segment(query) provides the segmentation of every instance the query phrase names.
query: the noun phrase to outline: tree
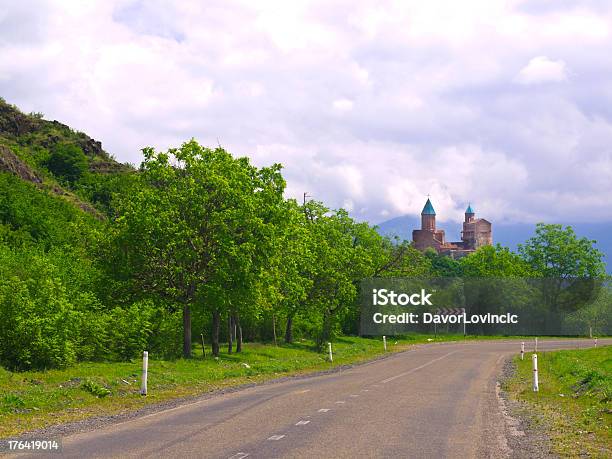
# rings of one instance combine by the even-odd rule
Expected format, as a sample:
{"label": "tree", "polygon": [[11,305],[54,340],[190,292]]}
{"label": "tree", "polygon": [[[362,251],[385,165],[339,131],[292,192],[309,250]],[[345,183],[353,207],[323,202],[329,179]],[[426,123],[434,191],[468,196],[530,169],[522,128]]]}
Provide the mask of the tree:
{"label": "tree", "polygon": [[359,232],[359,225],[350,218],[345,210],[330,211],[320,203],[310,201],[305,207],[306,216],[311,222],[309,226],[313,240],[314,267],[312,271],[312,286],[308,293],[307,301],[310,307],[321,315],[321,327],[316,339],[319,348],[333,336],[337,318],[354,304],[358,289],[358,281],[372,273],[372,259],[365,245],[361,243],[358,237]]}
{"label": "tree", "polygon": [[236,158],[221,148],[207,149],[192,140],[177,149],[171,149],[166,153],[155,152],[152,148],[143,149],[145,159],[142,165],[142,185],[129,196],[124,196],[119,205],[117,243],[124,262],[129,268],[136,286],[144,291],[161,295],[183,306],[183,357],[191,357],[191,308],[197,303],[202,311],[211,311],[213,319],[213,354],[219,354],[219,330],[221,314],[232,310],[231,300],[237,293],[230,293],[230,289],[242,285],[241,294],[252,285],[252,279],[265,256],[269,225],[264,214],[269,208],[263,203],[272,196],[279,200],[285,185],[278,165],[260,169],[250,165],[247,158]]}
{"label": "tree", "polygon": [[514,277],[529,277],[537,274],[526,261],[517,254],[511,251],[507,248],[498,244],[495,246],[485,246],[481,247],[469,255],[459,260],[459,263],[464,276],[471,277],[495,277],[499,278]]}
{"label": "tree", "polygon": [[535,235],[524,243],[519,245],[519,253],[532,269],[545,279],[541,281],[541,293],[544,306],[550,312],[551,322],[557,330],[563,318],[557,312],[562,311],[568,312],[576,311],[592,301],[597,295],[601,284],[598,280],[605,276],[605,266],[602,260],[603,254],[592,245],[596,242],[583,237],[578,239],[571,226],[564,227],[558,224],[547,224],[539,223],[536,227]]}
{"label": "tree", "polygon": [[276,236],[276,241],[274,253],[270,258],[270,264],[266,272],[267,297],[273,299],[272,306],[277,304],[279,312],[286,317],[284,339],[287,344],[293,342],[293,322],[296,316],[308,310],[307,295],[312,286],[313,271],[315,264],[313,241],[310,224],[304,208],[300,207],[295,200],[288,200],[283,205],[283,219],[275,226]]}
{"label": "tree", "polygon": [[428,248],[424,253],[425,257],[430,260],[432,272],[432,275],[439,277],[460,277],[463,275],[460,262],[448,256],[439,254],[432,248]]}
{"label": "tree", "polygon": [[586,238],[578,238],[571,226],[564,227],[558,224],[548,224],[538,223],[536,227],[535,235],[523,244],[519,244],[519,252],[523,258],[533,269],[545,277],[558,278],[591,278],[600,277],[605,274],[605,266],[602,260],[603,254],[593,246],[597,242]]}
{"label": "tree", "polygon": [[62,143],[56,146],[53,150],[45,165],[54,175],[72,184],[78,181],[88,169],[88,161],[87,157],[83,152],[81,148],[74,144]]}
{"label": "tree", "polygon": [[[532,283],[530,278],[538,275],[519,255],[498,244],[494,246],[483,246],[467,256],[459,260],[463,277],[462,281],[465,302],[470,314],[478,314],[493,313],[502,314],[509,311],[517,312],[522,311],[534,292]],[[503,327],[488,327],[481,324],[470,326],[471,333],[485,333],[494,329],[499,332],[503,331]]]}

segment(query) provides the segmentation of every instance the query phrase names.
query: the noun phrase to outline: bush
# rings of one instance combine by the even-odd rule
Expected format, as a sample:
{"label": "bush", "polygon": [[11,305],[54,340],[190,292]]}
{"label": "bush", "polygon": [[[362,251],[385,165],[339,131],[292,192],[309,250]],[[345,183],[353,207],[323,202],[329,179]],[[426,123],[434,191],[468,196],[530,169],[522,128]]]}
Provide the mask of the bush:
{"label": "bush", "polygon": [[[71,252],[54,251],[46,254],[35,247],[27,247],[16,250],[0,244],[0,364],[12,370],[47,369],[67,366],[78,360],[128,360],[138,357],[149,345],[153,324],[163,332],[156,338],[163,341],[170,335],[169,329],[176,327],[176,320],[168,321],[165,313],[148,302],[139,302],[123,308],[117,307],[107,311],[93,293],[84,291],[82,283],[90,282],[96,271],[87,273],[89,267],[70,260]],[[173,345],[165,342],[166,350]]]}
{"label": "bush", "polygon": [[116,308],[111,311],[109,315],[109,349],[115,359],[122,360],[130,360],[141,355],[143,350],[147,349],[147,342],[151,332],[151,320],[152,310],[148,302],[134,304],[127,308]]}
{"label": "bush", "polygon": [[68,300],[60,283],[54,279],[42,279],[39,283],[34,280],[26,281],[14,277],[0,280],[0,315],[3,319],[0,323],[0,363],[12,370],[41,369],[66,366],[75,362],[76,357],[74,324],[79,313],[75,311]]}
{"label": "bush", "polygon": [[62,143],[57,145],[54,149],[46,162],[45,166],[57,177],[73,185],[77,181],[88,171],[88,158],[79,147],[73,144]]}

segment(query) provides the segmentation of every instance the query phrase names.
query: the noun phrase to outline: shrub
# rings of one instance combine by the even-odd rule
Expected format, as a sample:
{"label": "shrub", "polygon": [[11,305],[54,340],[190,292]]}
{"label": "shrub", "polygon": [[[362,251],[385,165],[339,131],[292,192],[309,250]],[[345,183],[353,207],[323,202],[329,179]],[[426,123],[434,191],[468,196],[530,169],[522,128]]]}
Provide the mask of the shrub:
{"label": "shrub", "polygon": [[74,344],[75,332],[73,325],[78,314],[69,302],[61,285],[57,280],[50,278],[38,282],[34,280],[26,281],[14,277],[0,280],[0,315],[3,319],[0,323],[0,363],[10,369],[23,370],[34,368],[41,369],[56,367],[63,367],[76,361],[76,352]]}
{"label": "shrub", "polygon": [[78,146],[71,144],[61,143],[54,148],[45,165],[55,176],[72,184],[78,181],[85,173],[88,169],[88,158]]}
{"label": "shrub", "polygon": [[141,355],[142,351],[147,348],[147,341],[151,331],[151,317],[152,313],[149,302],[136,303],[126,308],[116,308],[111,311],[109,315],[109,346],[114,358],[120,360],[130,360]]}

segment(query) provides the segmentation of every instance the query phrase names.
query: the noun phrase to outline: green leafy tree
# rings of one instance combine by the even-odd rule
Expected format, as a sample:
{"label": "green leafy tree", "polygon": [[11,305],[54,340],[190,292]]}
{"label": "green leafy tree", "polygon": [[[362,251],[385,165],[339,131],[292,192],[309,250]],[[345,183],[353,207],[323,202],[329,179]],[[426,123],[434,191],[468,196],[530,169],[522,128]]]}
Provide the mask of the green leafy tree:
{"label": "green leafy tree", "polygon": [[533,270],[545,277],[558,278],[589,278],[600,277],[605,274],[605,266],[602,260],[603,255],[594,245],[597,241],[577,237],[571,226],[564,227],[558,224],[547,224],[539,223],[536,227],[535,235],[523,244],[519,244],[519,252],[526,262],[531,266]]}
{"label": "green leafy tree", "polygon": [[252,284],[254,265],[262,262],[257,257],[265,258],[265,245],[262,241],[269,229],[261,213],[268,208],[261,203],[272,195],[281,197],[284,186],[279,165],[258,169],[251,165],[246,158],[234,158],[222,148],[207,149],[193,140],[165,153],[156,152],[151,147],[143,150],[145,159],[141,167],[142,185],[132,195],[121,200],[119,206],[120,216],[117,220],[117,245],[127,273],[138,288],[167,298],[183,306],[183,356],[191,357],[191,309],[196,303],[213,314],[213,354],[219,354],[219,329],[221,313],[231,311],[233,298],[228,292],[229,288],[241,285],[246,289]]}
{"label": "green leafy tree", "polygon": [[[491,313],[502,314],[509,311],[520,312],[524,306],[534,294],[533,286],[530,282],[530,278],[538,275],[519,255],[498,244],[494,246],[483,246],[459,261],[464,278],[462,279],[465,301],[470,313],[478,314]],[[470,329],[472,333],[486,333],[487,327],[480,325],[472,325]],[[489,331],[493,328],[489,327]]]}
{"label": "green leafy tree", "polygon": [[513,277],[532,277],[538,274],[526,261],[517,254],[511,251],[507,248],[498,244],[495,246],[484,246],[467,256],[459,260],[462,274],[468,277],[496,277],[500,278]]}
{"label": "green leafy tree", "polygon": [[[365,222],[352,222],[351,231],[353,238],[353,249],[362,251],[362,271],[358,272],[353,282],[357,293],[360,289],[362,280],[367,277],[402,277],[421,278],[428,277],[431,272],[431,262],[422,253],[415,249],[406,241],[401,242],[381,236],[376,229]],[[358,334],[361,315],[361,307],[358,295],[356,295],[352,304],[342,311],[342,332],[349,334]]]}
{"label": "green leafy tree", "polygon": [[[274,313],[279,312],[285,315],[286,320],[284,338],[286,343],[293,343],[293,324],[296,316],[308,314],[308,304],[306,300],[313,283],[315,262],[311,223],[306,216],[305,209],[297,204],[296,200],[289,200],[284,203],[283,218],[276,227],[276,235],[277,241],[273,255],[270,259],[270,264],[266,272],[268,296],[274,300],[270,305]],[[275,313],[272,321],[276,319]]]}
{"label": "green leafy tree", "polygon": [[459,261],[448,256],[439,254],[432,248],[428,248],[424,253],[425,257],[430,261],[431,265],[432,275],[438,277],[461,277],[463,274],[461,264]]}
{"label": "green leafy tree", "polygon": [[523,258],[533,270],[546,279],[542,284],[541,292],[543,305],[550,312],[551,320],[557,328],[564,318],[557,312],[562,311],[568,312],[575,311],[590,303],[598,294],[598,287],[602,284],[597,280],[605,277],[605,266],[602,260],[603,255],[594,245],[595,241],[583,237],[578,238],[571,226],[564,227],[557,224],[547,224],[539,223],[536,227],[535,235],[524,243],[519,245],[519,252]]}
{"label": "green leafy tree", "polygon": [[315,262],[312,280],[312,286],[309,292],[307,301],[311,307],[321,315],[321,328],[316,337],[317,346],[321,347],[331,338],[336,329],[338,317],[345,313],[349,307],[353,305],[358,291],[358,281],[371,273],[372,262],[370,254],[364,245],[359,242],[357,226],[345,210],[330,211],[320,203],[308,202],[305,210],[310,221],[310,228],[313,241],[313,253]]}

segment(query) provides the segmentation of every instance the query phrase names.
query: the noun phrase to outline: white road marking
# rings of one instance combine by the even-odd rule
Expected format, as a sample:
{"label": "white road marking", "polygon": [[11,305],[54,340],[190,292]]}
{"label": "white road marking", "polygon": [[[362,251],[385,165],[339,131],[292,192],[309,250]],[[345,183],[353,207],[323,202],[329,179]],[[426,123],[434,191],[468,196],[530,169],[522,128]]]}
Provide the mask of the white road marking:
{"label": "white road marking", "polygon": [[229,458],[230,459],[241,459],[245,458],[249,456],[249,454],[243,452],[239,452]]}
{"label": "white road marking", "polygon": [[285,435],[273,435],[268,438],[268,440],[275,441],[279,440],[285,437]]}
{"label": "white road marking", "polygon": [[457,350],[448,353],[440,357],[430,361],[422,365],[412,369],[408,371],[386,379],[380,382],[385,384],[396,379],[413,373],[434,363],[447,357],[455,353],[460,352]]}
{"label": "white road marking", "polygon": [[293,393],[300,394],[301,394],[309,392],[312,389],[306,389],[304,390],[296,391]]}
{"label": "white road marking", "polygon": [[359,397],[359,395],[353,394],[351,394],[350,397]]}
{"label": "white road marking", "polygon": [[295,424],[296,426],[301,425],[305,425],[311,422],[309,421],[311,420],[301,420],[299,421]]}
{"label": "white road marking", "polygon": [[330,409],[324,408],[320,409],[319,408],[318,412],[326,412],[330,411]]}
{"label": "white road marking", "polygon": [[370,390],[366,389],[362,389],[362,392],[367,392]]}
{"label": "white road marking", "polygon": [[337,401],[334,403],[339,404],[343,404],[346,402],[344,401]]}

